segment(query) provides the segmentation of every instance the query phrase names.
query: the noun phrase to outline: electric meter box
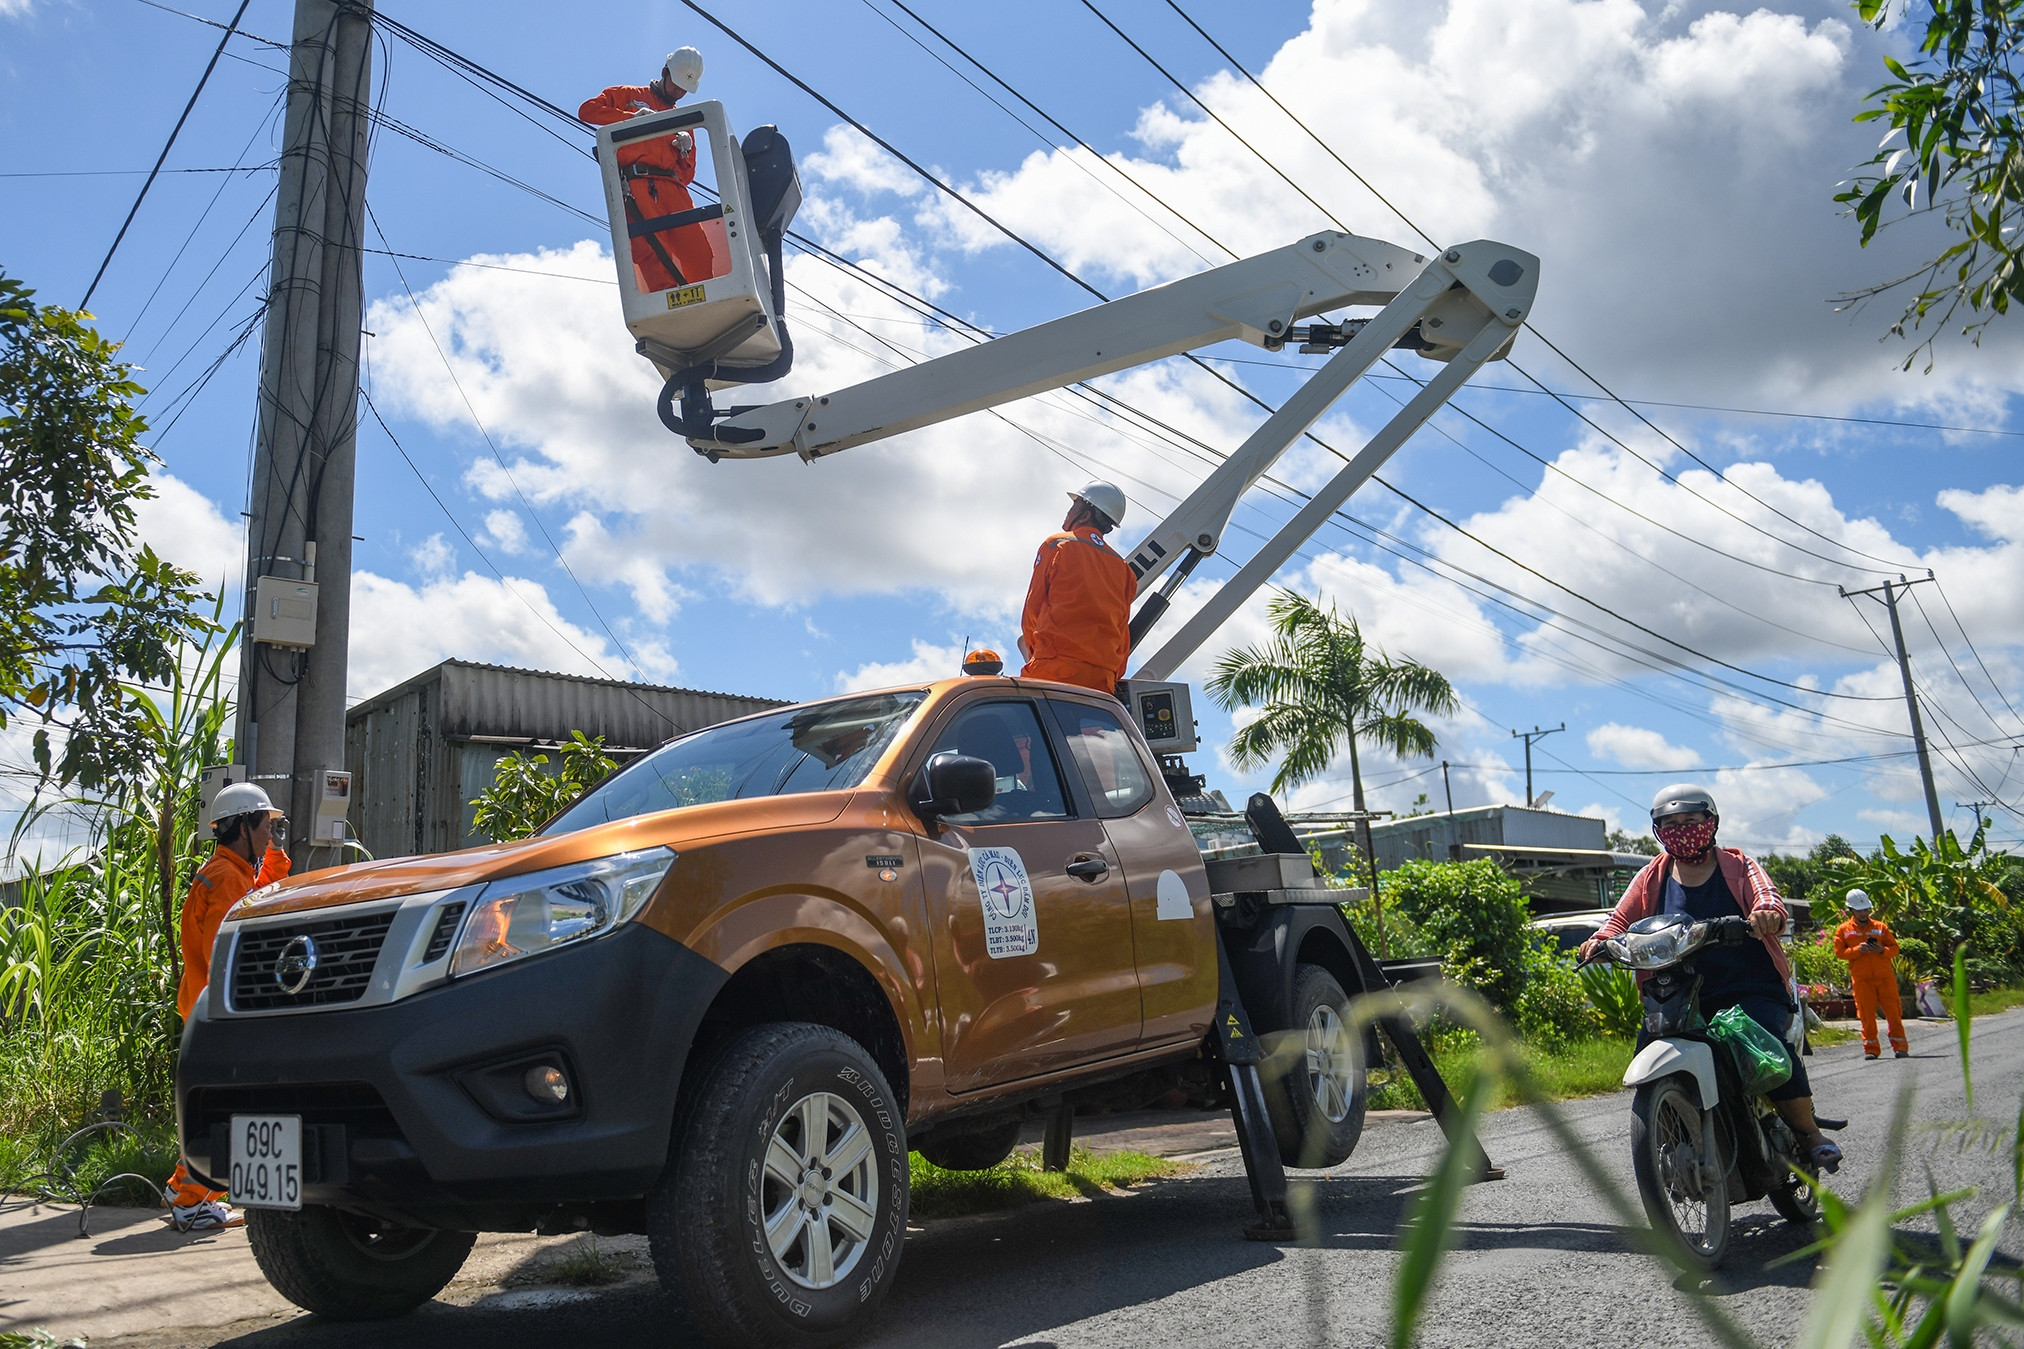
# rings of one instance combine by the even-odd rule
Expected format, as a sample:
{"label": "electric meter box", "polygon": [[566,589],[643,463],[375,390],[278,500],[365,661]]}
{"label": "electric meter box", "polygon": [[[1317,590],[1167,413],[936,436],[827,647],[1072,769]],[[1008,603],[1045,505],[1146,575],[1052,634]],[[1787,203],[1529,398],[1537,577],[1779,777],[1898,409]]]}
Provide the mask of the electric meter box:
{"label": "electric meter box", "polygon": [[324,769],[317,772],[313,780],[315,784],[315,815],[311,843],[323,845],[341,844],[346,836],[346,822],[351,796],[352,774],[345,770]]}
{"label": "electric meter box", "polygon": [[[732,136],[720,101],[706,100],[599,128],[597,148],[626,325],[665,377],[675,369],[719,360],[725,367],[755,367],[771,362],[782,350],[759,221],[754,218],[744,150]],[[665,166],[693,158],[693,179],[685,184]],[[713,189],[718,201],[699,200],[692,188]]]}
{"label": "electric meter box", "polygon": [[257,580],[252,606],[252,641],[274,646],[301,649],[314,648],[316,637],[318,583],[264,575]]}
{"label": "electric meter box", "polygon": [[1126,700],[1149,746],[1156,754],[1173,755],[1190,752],[1200,747],[1192,712],[1191,693],[1187,683],[1146,680],[1129,680],[1125,682]]}
{"label": "electric meter box", "polygon": [[211,820],[213,808],[217,795],[225,786],[247,781],[249,776],[246,766],[242,764],[227,764],[204,767],[200,773],[201,826],[208,826]]}

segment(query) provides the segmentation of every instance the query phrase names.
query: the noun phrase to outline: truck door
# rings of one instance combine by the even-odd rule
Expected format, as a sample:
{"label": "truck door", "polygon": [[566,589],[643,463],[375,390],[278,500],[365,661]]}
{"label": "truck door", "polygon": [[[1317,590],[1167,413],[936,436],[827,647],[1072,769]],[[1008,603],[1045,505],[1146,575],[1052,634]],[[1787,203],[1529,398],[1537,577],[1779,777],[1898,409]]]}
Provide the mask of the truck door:
{"label": "truck door", "polygon": [[1193,836],[1154,773],[1150,755],[1123,724],[1115,708],[1056,697],[1046,700],[1122,866],[1130,905],[1144,1019],[1142,1043],[1148,1047],[1200,1038],[1208,1029],[1218,984],[1217,941],[1206,878]]}
{"label": "truck door", "polygon": [[960,1093],[1093,1062],[1132,1050],[1140,1040],[1141,1018],[1132,924],[1122,870],[1100,820],[1076,810],[1052,741],[1030,699],[977,702],[961,708],[921,759],[946,750],[987,760],[997,769],[998,793],[992,808],[971,815],[947,817],[921,841],[922,874],[930,902],[948,1089]]}

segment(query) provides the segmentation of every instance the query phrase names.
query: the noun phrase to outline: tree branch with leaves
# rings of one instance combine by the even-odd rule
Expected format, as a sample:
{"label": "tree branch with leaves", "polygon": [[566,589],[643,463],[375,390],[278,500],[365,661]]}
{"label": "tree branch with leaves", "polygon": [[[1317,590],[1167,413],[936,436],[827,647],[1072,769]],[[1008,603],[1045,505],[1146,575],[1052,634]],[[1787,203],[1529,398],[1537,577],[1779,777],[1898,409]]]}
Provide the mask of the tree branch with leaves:
{"label": "tree branch with leaves", "polygon": [[[2024,43],[2024,0],[1908,0],[1901,14],[1925,10],[1925,30],[1917,60],[1883,59],[1893,81],[1870,92],[1855,122],[1886,122],[1889,128],[1866,168],[1835,197],[1859,223],[1865,248],[1882,229],[1937,212],[1953,240],[1939,254],[1910,273],[1848,295],[1851,304],[1909,286],[1917,288],[1890,333],[1901,337],[1933,320],[1933,328],[1904,361],[1905,369],[1924,351],[1930,371],[1934,337],[1967,306],[1963,332],[1976,338],[2018,298],[2024,283],[2024,144],[2020,144],[2018,58]],[[1891,0],[1856,0],[1862,20],[1881,30],[1891,18]]]}

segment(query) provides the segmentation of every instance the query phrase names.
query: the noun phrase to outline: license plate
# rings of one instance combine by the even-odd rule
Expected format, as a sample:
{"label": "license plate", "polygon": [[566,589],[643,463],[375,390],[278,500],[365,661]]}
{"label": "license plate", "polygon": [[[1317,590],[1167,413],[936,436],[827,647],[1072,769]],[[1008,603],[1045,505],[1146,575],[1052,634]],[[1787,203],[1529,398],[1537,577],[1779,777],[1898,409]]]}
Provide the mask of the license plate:
{"label": "license plate", "polygon": [[297,1210],[302,1206],[302,1132],[300,1115],[234,1115],[231,1120],[229,1196],[232,1203],[244,1207]]}

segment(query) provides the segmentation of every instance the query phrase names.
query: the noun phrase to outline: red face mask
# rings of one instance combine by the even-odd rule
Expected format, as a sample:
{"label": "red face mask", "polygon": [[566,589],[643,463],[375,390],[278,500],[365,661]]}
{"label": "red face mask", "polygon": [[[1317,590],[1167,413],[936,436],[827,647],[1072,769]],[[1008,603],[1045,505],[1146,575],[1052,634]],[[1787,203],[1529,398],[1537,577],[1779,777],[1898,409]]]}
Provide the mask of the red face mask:
{"label": "red face mask", "polygon": [[1704,861],[1713,845],[1717,832],[1718,820],[1711,818],[1699,823],[1663,825],[1655,825],[1655,837],[1668,854],[1676,860],[1689,863]]}

